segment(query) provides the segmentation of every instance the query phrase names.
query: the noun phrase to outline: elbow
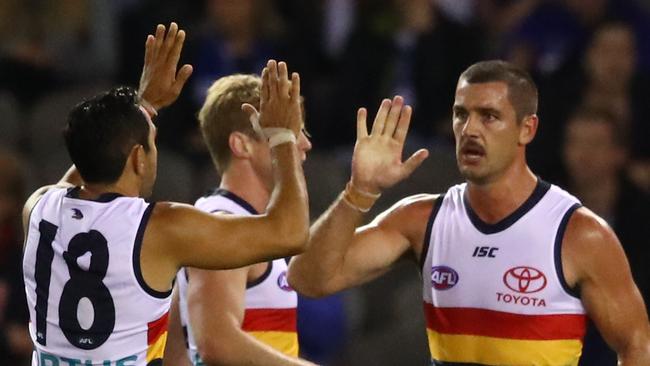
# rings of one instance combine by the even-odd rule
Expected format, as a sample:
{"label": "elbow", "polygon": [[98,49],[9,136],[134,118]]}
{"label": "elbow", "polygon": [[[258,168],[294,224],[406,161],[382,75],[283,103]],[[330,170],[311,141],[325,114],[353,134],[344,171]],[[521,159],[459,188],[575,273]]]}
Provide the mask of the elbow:
{"label": "elbow", "polygon": [[274,227],[278,228],[278,233],[277,237],[279,241],[279,245],[283,247],[285,251],[284,256],[294,256],[302,253],[308,248],[309,234],[309,224],[308,219],[298,218],[300,217],[283,218],[278,216],[274,221],[277,225]]}
{"label": "elbow", "polygon": [[213,341],[209,340],[205,342],[197,343],[197,350],[203,364],[207,366],[214,366],[229,365],[236,361],[232,357],[232,348],[221,339],[218,341]]}
{"label": "elbow", "polygon": [[290,267],[287,275],[287,279],[290,286],[292,288],[301,295],[308,298],[316,299],[324,297],[330,295],[332,292],[327,291],[325,287],[318,285],[317,281],[308,281],[303,277],[296,274],[296,271],[292,271]]}

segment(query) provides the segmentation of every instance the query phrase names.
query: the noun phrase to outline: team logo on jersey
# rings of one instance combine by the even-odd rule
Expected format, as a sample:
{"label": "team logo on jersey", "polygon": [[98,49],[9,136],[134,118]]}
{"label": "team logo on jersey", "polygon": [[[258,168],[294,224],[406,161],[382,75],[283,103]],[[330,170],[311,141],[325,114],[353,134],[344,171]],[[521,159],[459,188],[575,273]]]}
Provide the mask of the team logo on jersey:
{"label": "team logo on jersey", "polygon": [[532,267],[524,266],[520,266],[509,269],[503,274],[503,284],[511,290],[520,293],[528,294],[538,292],[545,288],[547,284],[547,278],[542,272]]}
{"label": "team logo on jersey", "polygon": [[447,266],[433,266],[431,272],[431,282],[434,289],[439,290],[447,290],[453,287],[458,283],[459,277],[457,272],[453,269]]}
{"label": "team logo on jersey", "polygon": [[288,283],[286,271],[284,271],[278,276],[277,283],[279,287],[279,288],[287,292],[294,291],[292,287]]}
{"label": "team logo on jersey", "polygon": [[72,208],[73,213],[72,218],[75,219],[79,220],[83,218],[84,217],[82,211],[76,208]]}

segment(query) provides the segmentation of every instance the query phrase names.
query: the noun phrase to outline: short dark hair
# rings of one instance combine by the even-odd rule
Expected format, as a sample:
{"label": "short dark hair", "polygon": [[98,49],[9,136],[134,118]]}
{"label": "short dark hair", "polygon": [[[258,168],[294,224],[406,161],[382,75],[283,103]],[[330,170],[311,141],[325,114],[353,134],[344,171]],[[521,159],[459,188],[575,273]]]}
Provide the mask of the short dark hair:
{"label": "short dark hair", "polygon": [[72,160],[84,181],[90,183],[113,183],[119,179],[131,149],[138,144],[142,145],[147,153],[151,149],[148,142],[149,128],[148,121],[139,107],[139,98],[135,89],[123,86],[114,88],[76,105],[68,115],[67,125],[63,133],[67,149]]}
{"label": "short dark hair", "polygon": [[517,122],[520,122],[523,118],[537,113],[538,101],[538,90],[532,78],[529,73],[508,62],[500,60],[490,60],[476,63],[467,68],[460,76],[459,80],[465,80],[469,83],[503,82],[507,84],[508,88],[508,98],[514,109],[516,114]]}

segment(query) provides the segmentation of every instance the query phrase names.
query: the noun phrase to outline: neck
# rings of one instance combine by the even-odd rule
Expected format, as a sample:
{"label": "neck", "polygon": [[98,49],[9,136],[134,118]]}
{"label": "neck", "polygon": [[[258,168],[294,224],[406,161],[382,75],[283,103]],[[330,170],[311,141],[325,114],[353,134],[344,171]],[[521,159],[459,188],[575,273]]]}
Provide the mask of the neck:
{"label": "neck", "polygon": [[129,197],[137,197],[140,195],[139,189],[135,185],[131,185],[127,184],[122,180],[118,180],[117,182],[110,184],[93,183],[87,184],[82,184],[81,189],[79,193],[80,198],[87,199],[95,199],[103,194],[108,193],[117,193]]}
{"label": "neck", "polygon": [[497,179],[486,183],[476,183],[469,181],[467,190],[469,203],[476,214],[484,221],[491,224],[498,222],[508,216],[524,203],[530,196],[534,190],[537,184],[537,179],[527,165],[523,164],[522,166],[515,167],[505,174]]}
{"label": "neck", "polygon": [[245,200],[259,213],[264,213],[270,199],[270,193],[268,189],[261,179],[253,172],[247,169],[237,169],[231,166],[222,176],[220,187],[233,193]]}

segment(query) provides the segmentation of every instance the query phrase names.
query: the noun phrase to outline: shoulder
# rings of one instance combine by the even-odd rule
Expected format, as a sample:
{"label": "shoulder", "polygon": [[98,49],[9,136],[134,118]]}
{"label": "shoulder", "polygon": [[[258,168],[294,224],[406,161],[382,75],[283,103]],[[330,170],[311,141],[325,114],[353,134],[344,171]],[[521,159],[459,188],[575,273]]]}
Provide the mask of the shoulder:
{"label": "shoulder", "polygon": [[575,284],[608,267],[620,267],[626,265],[625,254],[619,241],[613,230],[606,221],[587,208],[581,207],[574,212],[569,219],[564,237],[562,241],[562,259],[568,270],[567,281],[571,284]]}
{"label": "shoulder", "polygon": [[573,247],[580,250],[593,250],[603,246],[617,244],[618,240],[614,232],[607,222],[586,207],[579,207],[569,218],[564,239],[564,248]]}
{"label": "shoulder", "polygon": [[402,199],[380,214],[372,222],[379,225],[402,224],[414,221],[418,222],[429,217],[434,207],[438,201],[441,201],[443,196],[439,194],[418,194]]}
{"label": "shoulder", "polygon": [[36,205],[47,192],[53,189],[63,189],[72,188],[72,185],[59,184],[50,185],[44,186],[34,191],[26,201],[23,207],[22,215],[23,221],[23,228],[26,230],[30,215],[33,209]]}

